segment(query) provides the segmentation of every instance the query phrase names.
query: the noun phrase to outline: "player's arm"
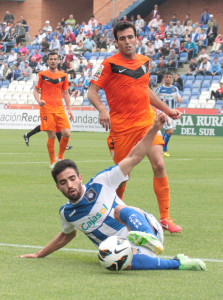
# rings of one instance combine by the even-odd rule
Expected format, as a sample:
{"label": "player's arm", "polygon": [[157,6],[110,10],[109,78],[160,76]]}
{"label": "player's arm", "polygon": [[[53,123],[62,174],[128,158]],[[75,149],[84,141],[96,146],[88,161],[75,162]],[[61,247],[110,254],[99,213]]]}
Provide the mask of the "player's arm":
{"label": "player's arm", "polygon": [[177,98],[177,102],[180,103],[182,103],[182,97],[179,95]]}
{"label": "player's arm", "polygon": [[21,255],[18,257],[25,258],[42,258],[63,247],[69,243],[76,235],[77,230],[74,230],[74,231],[68,234],[66,234],[62,232],[59,233],[51,242],[38,252],[33,254],[29,254]]}
{"label": "player's arm", "polygon": [[152,126],[147,132],[145,136],[141,139],[141,141],[136,144],[132,149],[126,158],[122,160],[119,164],[120,168],[121,169],[124,176],[125,176],[129,175],[134,166],[135,166],[147,155],[149,150],[152,146],[156,133],[162,128],[164,124],[168,119],[166,114],[162,112],[159,112],[156,117]]}
{"label": "player's arm", "polygon": [[45,101],[40,99],[39,93],[40,95],[39,90],[39,88],[35,87],[34,88],[34,95],[35,99],[40,106],[44,106],[45,105]]}
{"label": "player's arm", "polygon": [[173,119],[179,119],[181,117],[181,113],[177,110],[176,109],[172,109],[168,106],[167,106],[165,102],[161,101],[151,89],[149,87],[149,94],[151,105],[155,106],[157,108],[162,111],[166,114]]}
{"label": "player's arm", "polygon": [[68,90],[64,90],[63,93],[64,98],[68,112],[70,119],[71,120],[75,119],[74,118],[70,105],[70,97],[69,92]]}
{"label": "player's arm", "polygon": [[91,83],[87,96],[92,105],[99,111],[99,121],[101,125],[105,128],[106,128],[106,132],[110,127],[110,117],[109,112],[106,108],[104,104],[102,103],[98,94],[98,92],[101,88],[98,86],[92,83]]}

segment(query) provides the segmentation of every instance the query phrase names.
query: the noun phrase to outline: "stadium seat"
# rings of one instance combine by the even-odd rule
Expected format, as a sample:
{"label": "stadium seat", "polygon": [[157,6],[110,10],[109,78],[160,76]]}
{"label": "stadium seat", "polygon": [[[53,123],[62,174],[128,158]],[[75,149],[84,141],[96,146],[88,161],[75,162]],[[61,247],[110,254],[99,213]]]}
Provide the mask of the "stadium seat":
{"label": "stadium seat", "polygon": [[186,80],[184,86],[184,88],[188,88],[186,87],[191,88],[192,87],[193,81],[194,80]]}
{"label": "stadium seat", "polygon": [[192,88],[195,88],[198,87],[196,88],[201,87],[201,85],[202,81],[198,80],[194,81],[194,83],[192,84]]}
{"label": "stadium seat", "polygon": [[204,78],[204,80],[210,80],[211,81],[212,80],[212,76],[210,75],[205,75]]}
{"label": "stadium seat", "polygon": [[195,75],[187,75],[186,78],[187,80],[191,80],[194,81],[195,79]]}
{"label": "stadium seat", "polygon": [[211,82],[207,80],[204,80],[202,83],[201,87],[204,88],[208,88],[209,89],[211,85]]}
{"label": "stadium seat", "polygon": [[91,52],[85,52],[84,55],[84,56],[88,61],[91,57]]}
{"label": "stadium seat", "polygon": [[196,78],[196,80],[200,80],[203,81],[204,80],[204,76],[202,75],[197,75]]}
{"label": "stadium seat", "polygon": [[191,89],[184,89],[183,94],[184,97],[185,95],[188,96],[189,95],[190,97],[191,93]]}
{"label": "stadium seat", "polygon": [[183,51],[180,55],[179,59],[179,63],[186,63],[188,60],[188,53],[184,52]]}

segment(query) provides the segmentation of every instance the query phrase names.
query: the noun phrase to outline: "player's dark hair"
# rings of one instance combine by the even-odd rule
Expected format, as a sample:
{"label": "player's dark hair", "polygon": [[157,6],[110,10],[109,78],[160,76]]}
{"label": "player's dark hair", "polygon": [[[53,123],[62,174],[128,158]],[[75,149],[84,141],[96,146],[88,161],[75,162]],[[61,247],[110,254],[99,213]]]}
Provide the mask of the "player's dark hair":
{"label": "player's dark hair", "polygon": [[68,168],[70,168],[74,169],[77,175],[79,176],[79,171],[76,164],[72,160],[68,159],[63,159],[65,160],[58,161],[55,165],[51,172],[51,174],[55,182],[58,183],[57,178],[58,174],[59,174],[63,171]]}
{"label": "player's dark hair", "polygon": [[48,60],[50,56],[55,55],[57,55],[59,59],[59,54],[57,52],[53,51],[54,52],[49,52],[47,56],[47,60]]}
{"label": "player's dark hair", "polygon": [[132,23],[124,21],[121,21],[117,23],[114,28],[113,33],[114,31],[114,35],[116,42],[118,39],[117,32],[122,31],[129,28],[132,28],[134,32],[134,36],[136,36],[136,29],[134,25]]}
{"label": "player's dark hair", "polygon": [[170,71],[166,71],[168,72],[165,72],[164,76],[169,75],[173,76],[173,75]]}

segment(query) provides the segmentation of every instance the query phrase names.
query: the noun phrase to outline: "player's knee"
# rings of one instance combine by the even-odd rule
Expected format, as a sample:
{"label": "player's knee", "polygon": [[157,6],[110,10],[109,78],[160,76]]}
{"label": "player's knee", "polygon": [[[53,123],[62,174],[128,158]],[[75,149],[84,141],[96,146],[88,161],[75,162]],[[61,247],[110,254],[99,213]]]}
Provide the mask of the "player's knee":
{"label": "player's knee", "polygon": [[168,129],[167,131],[168,135],[172,135],[173,133],[173,129]]}
{"label": "player's knee", "polygon": [[164,162],[162,157],[158,159],[153,163],[153,168],[154,174],[158,176],[163,174],[165,171],[165,167]]}
{"label": "player's knee", "polygon": [[115,208],[114,213],[114,217],[118,222],[122,222],[120,220],[120,211],[125,207],[127,206],[124,205],[117,205]]}
{"label": "player's knee", "polygon": [[70,137],[70,131],[62,131],[64,132],[61,131],[63,137],[68,138]]}

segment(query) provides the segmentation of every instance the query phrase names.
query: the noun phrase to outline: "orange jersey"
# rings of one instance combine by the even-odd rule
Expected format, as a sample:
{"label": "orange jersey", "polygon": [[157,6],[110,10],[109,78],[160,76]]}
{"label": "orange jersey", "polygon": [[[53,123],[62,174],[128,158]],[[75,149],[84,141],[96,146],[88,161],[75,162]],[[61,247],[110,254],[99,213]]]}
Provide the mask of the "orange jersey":
{"label": "orange jersey", "polygon": [[104,89],[106,94],[108,104],[110,109],[111,133],[125,134],[148,126],[152,124],[155,116],[154,112],[150,105],[149,92],[149,61],[148,57],[142,55],[136,54],[135,59],[129,60],[125,59],[118,53],[106,59],[105,59],[91,80],[92,83]]}
{"label": "orange jersey", "polygon": [[57,113],[64,110],[63,101],[62,103],[63,94],[63,90],[68,90],[69,88],[69,84],[67,74],[58,70],[56,73],[53,73],[48,70],[45,71],[39,72],[38,77],[39,75],[39,79],[38,82],[35,86],[36,88],[41,89],[41,100],[43,100],[47,103],[42,107],[40,107],[40,112],[43,113]]}

